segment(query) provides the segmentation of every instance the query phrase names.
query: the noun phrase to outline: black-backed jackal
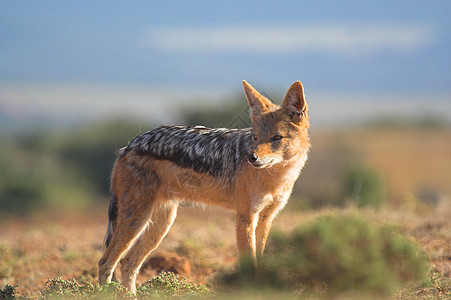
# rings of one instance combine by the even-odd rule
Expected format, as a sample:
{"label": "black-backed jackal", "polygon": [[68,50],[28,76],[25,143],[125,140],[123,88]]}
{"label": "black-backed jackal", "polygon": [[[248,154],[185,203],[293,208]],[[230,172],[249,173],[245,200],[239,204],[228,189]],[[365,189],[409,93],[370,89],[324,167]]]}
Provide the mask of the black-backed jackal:
{"label": "black-backed jackal", "polygon": [[135,293],[136,277],[143,262],[150,253],[157,248],[173,224],[180,201],[190,201],[216,205],[236,212],[236,236],[239,256],[250,255],[256,264],[263,254],[267,237],[274,217],[285,205],[295,182],[306,161],[310,145],[308,133],[309,123],[308,109],[301,82],[297,81],[289,89],[281,106],[276,105],[260,94],[247,82],[243,81],[244,90],[250,107],[252,127],[248,129],[211,129],[203,127],[163,126],[139,135],[126,147],[120,150],[112,172],[108,228],[106,238],[106,249],[99,263],[99,283],[110,282],[115,269],[120,261],[123,285]]}

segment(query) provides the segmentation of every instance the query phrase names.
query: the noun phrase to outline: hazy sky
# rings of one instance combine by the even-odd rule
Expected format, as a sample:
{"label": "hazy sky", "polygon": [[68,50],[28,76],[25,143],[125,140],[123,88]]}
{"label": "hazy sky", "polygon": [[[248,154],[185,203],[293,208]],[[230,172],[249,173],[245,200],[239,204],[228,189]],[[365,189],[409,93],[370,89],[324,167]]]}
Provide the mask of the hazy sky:
{"label": "hazy sky", "polygon": [[[333,115],[334,106],[344,99],[373,111],[374,99],[405,102],[410,98],[415,102],[427,102],[431,111],[448,109],[451,99],[451,1],[394,1],[390,0],[374,1],[357,0],[352,1],[77,1],[0,1],[0,115],[19,115],[30,109],[44,115],[55,109],[73,113],[75,119],[82,112],[94,114],[104,110],[124,110],[131,113],[138,112],[149,103],[164,110],[170,98],[185,101],[190,98],[220,96],[240,91],[242,78],[269,92],[283,92],[294,80],[302,80],[313,101],[320,103],[325,115]],[[392,104],[403,112],[402,105]]]}

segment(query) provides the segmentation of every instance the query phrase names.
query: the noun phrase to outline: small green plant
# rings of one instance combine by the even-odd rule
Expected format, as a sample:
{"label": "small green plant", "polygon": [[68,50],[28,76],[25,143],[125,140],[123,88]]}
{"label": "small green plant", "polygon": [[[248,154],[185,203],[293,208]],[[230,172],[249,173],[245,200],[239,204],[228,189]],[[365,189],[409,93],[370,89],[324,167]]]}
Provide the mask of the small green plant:
{"label": "small green plant", "polygon": [[71,299],[69,298],[83,299],[146,299],[162,297],[162,298],[173,297],[184,297],[193,296],[197,297],[211,295],[210,291],[206,286],[199,284],[193,284],[172,273],[162,273],[159,275],[150,279],[138,288],[136,296],[128,292],[126,288],[119,283],[114,282],[104,285],[93,284],[89,282],[83,285],[78,283],[75,279],[69,280],[58,278],[53,279],[46,282],[45,287],[41,292],[41,299]]}
{"label": "small green plant", "polygon": [[54,279],[48,280],[45,284],[45,288],[41,290],[41,295],[43,299],[51,298],[55,298],[64,296],[69,297],[81,296],[83,294],[80,290],[81,287],[74,278],[72,281],[60,279],[59,277]]}
{"label": "small green plant", "polygon": [[211,291],[204,285],[200,284],[194,284],[182,279],[178,276],[173,273],[168,272],[164,272],[160,274],[160,275],[150,279],[138,288],[137,293],[138,298],[146,299],[150,298],[159,297],[180,297],[195,296],[195,297],[211,295]]}
{"label": "small green plant", "polygon": [[41,299],[65,299],[69,298],[86,299],[94,299],[92,298],[101,299],[134,299],[133,295],[128,292],[121,284],[114,282],[101,286],[97,284],[93,284],[89,282],[83,285],[79,284],[75,279],[69,280],[65,280],[60,278],[56,278],[47,281],[43,290],[41,290]]}
{"label": "small green plant", "polygon": [[85,298],[90,299],[90,298],[99,299],[135,299],[135,296],[128,291],[124,286],[117,282],[113,282],[103,285],[97,285],[87,286],[87,292],[85,292]]}
{"label": "small green plant", "polygon": [[0,299],[3,300],[11,300],[15,299],[15,287],[8,284],[7,283],[4,289],[0,289]]}
{"label": "small green plant", "polygon": [[311,223],[296,229],[289,235],[281,233],[273,234],[270,243],[267,256],[257,273],[244,262],[241,266],[239,273],[235,275],[235,283],[243,286],[272,287],[278,289],[289,289],[297,291],[328,293],[340,293],[354,291],[376,294],[387,294],[411,283],[424,279],[429,267],[427,258],[416,244],[405,237],[395,233],[389,226],[380,226],[369,221],[358,215],[350,214],[338,214],[321,217]]}

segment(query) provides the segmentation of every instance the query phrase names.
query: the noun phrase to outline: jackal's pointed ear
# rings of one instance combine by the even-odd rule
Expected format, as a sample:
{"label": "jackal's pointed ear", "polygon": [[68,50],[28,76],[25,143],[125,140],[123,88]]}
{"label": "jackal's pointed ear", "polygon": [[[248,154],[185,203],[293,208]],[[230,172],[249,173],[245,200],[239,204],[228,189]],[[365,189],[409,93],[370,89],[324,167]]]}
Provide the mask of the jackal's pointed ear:
{"label": "jackal's pointed ear", "polygon": [[262,95],[249,84],[245,81],[243,79],[243,85],[246,97],[249,103],[251,119],[254,120],[254,118],[266,112],[268,112],[274,108],[275,106],[272,102]]}
{"label": "jackal's pointed ear", "polygon": [[301,116],[306,113],[308,108],[305,99],[303,86],[300,81],[296,81],[296,82],[292,84],[287,93],[281,105],[282,109],[286,110],[290,117],[294,121],[300,121]]}

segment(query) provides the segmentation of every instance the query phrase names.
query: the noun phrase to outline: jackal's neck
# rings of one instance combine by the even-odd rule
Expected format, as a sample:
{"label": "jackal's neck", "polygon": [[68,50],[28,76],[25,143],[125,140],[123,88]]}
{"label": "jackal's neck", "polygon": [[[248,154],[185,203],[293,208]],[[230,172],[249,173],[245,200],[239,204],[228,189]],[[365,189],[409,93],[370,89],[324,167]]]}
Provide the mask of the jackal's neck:
{"label": "jackal's neck", "polygon": [[265,169],[259,169],[259,179],[263,184],[263,186],[271,193],[291,193],[294,184],[299,176],[304,165],[307,160],[307,151],[299,154],[300,155],[292,158],[292,159]]}

